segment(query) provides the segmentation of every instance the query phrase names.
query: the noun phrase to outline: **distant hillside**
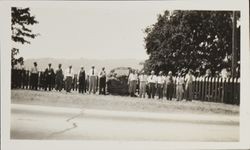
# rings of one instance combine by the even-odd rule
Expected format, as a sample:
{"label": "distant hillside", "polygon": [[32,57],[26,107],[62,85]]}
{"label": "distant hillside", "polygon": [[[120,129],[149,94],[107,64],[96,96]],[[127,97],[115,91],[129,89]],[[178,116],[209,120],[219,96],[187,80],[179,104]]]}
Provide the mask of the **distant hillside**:
{"label": "distant hillside", "polygon": [[93,59],[87,59],[83,58],[77,59],[65,59],[45,58],[41,58],[39,59],[25,59],[25,64],[26,68],[30,69],[33,65],[33,62],[37,62],[39,69],[40,70],[44,70],[48,65],[48,63],[51,63],[53,68],[55,69],[58,68],[58,64],[60,63],[62,64],[62,68],[65,69],[70,65],[72,65],[74,70],[77,71],[79,71],[81,66],[83,66],[87,72],[91,67],[93,65],[99,70],[103,67],[105,67],[107,72],[108,71],[117,67],[129,67],[137,69],[141,69],[142,67],[143,66],[139,64],[145,60],[129,59],[106,59],[101,60]]}

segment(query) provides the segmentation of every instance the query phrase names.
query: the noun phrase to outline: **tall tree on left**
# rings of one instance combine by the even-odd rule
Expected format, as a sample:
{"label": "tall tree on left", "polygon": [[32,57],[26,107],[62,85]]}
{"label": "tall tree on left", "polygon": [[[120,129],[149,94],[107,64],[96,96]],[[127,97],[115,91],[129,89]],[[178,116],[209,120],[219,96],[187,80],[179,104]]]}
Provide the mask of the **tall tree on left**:
{"label": "tall tree on left", "polygon": [[[11,37],[13,41],[18,43],[25,44],[30,44],[30,43],[29,39],[33,39],[37,37],[39,34],[34,34],[30,28],[33,25],[38,23],[34,15],[33,17],[30,12],[30,8],[26,8],[12,7],[11,10],[11,25],[12,35]],[[18,53],[19,53],[19,49],[14,47],[11,50],[11,61],[12,67],[16,64],[18,59],[21,59],[19,58],[15,58]]]}

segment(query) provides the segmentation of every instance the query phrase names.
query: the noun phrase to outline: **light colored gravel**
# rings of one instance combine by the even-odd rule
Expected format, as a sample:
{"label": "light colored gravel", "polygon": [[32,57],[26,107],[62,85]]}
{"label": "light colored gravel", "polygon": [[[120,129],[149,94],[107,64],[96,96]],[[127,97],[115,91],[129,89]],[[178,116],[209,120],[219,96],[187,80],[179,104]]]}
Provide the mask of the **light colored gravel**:
{"label": "light colored gravel", "polygon": [[161,112],[188,113],[195,113],[199,114],[204,113],[210,113],[234,115],[239,115],[239,106],[235,105],[231,105],[219,103],[208,102],[194,101],[190,102],[182,101],[181,102],[177,101],[167,101],[166,99],[162,100],[154,99],[146,99],[134,98],[123,96],[119,96],[107,95],[105,96],[101,95],[97,95],[81,94],[74,92],[67,94],[63,91],[64,92],[58,92],[54,91],[50,92],[41,91],[21,90],[11,90],[11,102],[17,104],[43,105],[49,106],[68,107],[78,108],[99,109],[108,110],[131,111]]}

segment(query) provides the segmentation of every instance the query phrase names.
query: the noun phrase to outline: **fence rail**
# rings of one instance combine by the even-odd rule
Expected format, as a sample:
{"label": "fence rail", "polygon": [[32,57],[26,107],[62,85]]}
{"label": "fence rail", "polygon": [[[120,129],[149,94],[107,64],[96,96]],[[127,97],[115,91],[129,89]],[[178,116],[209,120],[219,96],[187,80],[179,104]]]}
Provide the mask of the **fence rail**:
{"label": "fence rail", "polygon": [[[214,102],[224,103],[231,104],[235,104],[239,105],[240,103],[240,78],[230,78],[210,77],[196,77],[193,82],[192,88],[193,92],[193,99],[201,101]],[[15,88],[16,86],[20,86],[20,88],[29,89],[30,85],[30,75],[29,71],[17,72],[16,70],[12,69],[12,73],[11,84],[12,88]],[[38,81],[38,89],[43,89],[45,82],[45,80],[43,76],[44,72],[39,72]],[[72,85],[73,90],[77,90],[78,89],[77,76],[76,74],[75,76]],[[18,79],[21,84],[22,85],[16,85]],[[174,89],[174,94],[175,92],[176,94],[176,89]],[[88,86],[85,87],[88,88]],[[175,94],[174,95],[175,98]]]}

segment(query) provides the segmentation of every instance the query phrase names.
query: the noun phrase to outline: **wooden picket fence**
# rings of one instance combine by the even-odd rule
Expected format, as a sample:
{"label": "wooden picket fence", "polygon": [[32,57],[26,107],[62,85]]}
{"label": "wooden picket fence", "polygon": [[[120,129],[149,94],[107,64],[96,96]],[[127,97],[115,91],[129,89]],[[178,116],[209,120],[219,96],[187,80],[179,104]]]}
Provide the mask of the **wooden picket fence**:
{"label": "wooden picket fence", "polygon": [[218,77],[197,77],[194,82],[193,85],[193,98],[196,100],[212,102],[218,102],[231,104],[235,104],[239,105],[240,103],[240,78],[223,78],[225,79]]}

